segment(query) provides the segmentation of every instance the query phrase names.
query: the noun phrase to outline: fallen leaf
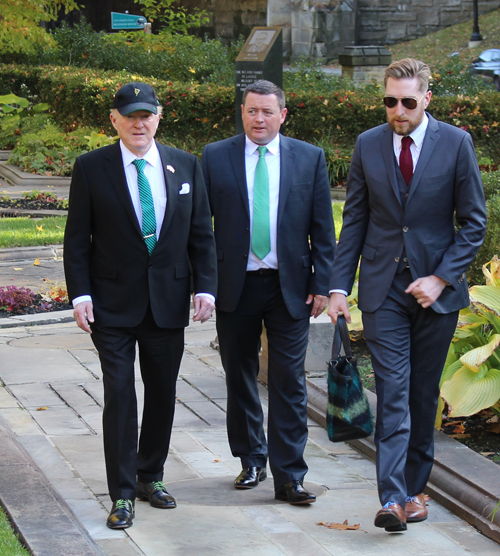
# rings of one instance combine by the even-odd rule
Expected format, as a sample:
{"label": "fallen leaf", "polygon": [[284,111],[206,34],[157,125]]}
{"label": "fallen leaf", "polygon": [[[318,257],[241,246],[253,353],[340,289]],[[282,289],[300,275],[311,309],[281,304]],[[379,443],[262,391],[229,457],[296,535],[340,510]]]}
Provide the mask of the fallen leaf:
{"label": "fallen leaf", "polygon": [[37,408],[37,411],[43,411],[49,409],[45,406]]}
{"label": "fallen leaf", "polygon": [[500,420],[498,416],[496,415],[495,415],[486,421],[488,424],[495,423],[499,423]]}
{"label": "fallen leaf", "polygon": [[39,231],[43,231],[43,224],[39,225],[41,226],[36,225],[36,229]]}
{"label": "fallen leaf", "polygon": [[38,258],[36,258],[33,264],[34,266],[38,266],[42,263],[40,263],[40,259]]}
{"label": "fallen leaf", "polygon": [[497,453],[495,452],[480,452],[480,454],[487,457],[489,456],[493,456]]}
{"label": "fallen leaf", "polygon": [[498,423],[493,426],[488,428],[488,431],[496,434],[500,434],[500,423]]}
{"label": "fallen leaf", "polygon": [[13,270],[17,271],[21,271],[25,269],[24,268],[14,267]]}
{"label": "fallen leaf", "polygon": [[329,529],[344,530],[358,530],[360,526],[360,524],[349,525],[347,520],[346,520],[342,523],[328,523],[324,521],[320,522],[316,524],[322,526],[329,528]]}
{"label": "fallen leaf", "polygon": [[453,431],[453,433],[458,434],[462,434],[465,432],[465,428],[463,424],[464,423],[461,423],[457,424]]}
{"label": "fallen leaf", "polygon": [[213,462],[221,462],[221,459],[214,459]]}
{"label": "fallen leaf", "polygon": [[470,438],[471,435],[470,434],[466,434],[461,433],[457,434],[453,434],[447,435],[451,438]]}

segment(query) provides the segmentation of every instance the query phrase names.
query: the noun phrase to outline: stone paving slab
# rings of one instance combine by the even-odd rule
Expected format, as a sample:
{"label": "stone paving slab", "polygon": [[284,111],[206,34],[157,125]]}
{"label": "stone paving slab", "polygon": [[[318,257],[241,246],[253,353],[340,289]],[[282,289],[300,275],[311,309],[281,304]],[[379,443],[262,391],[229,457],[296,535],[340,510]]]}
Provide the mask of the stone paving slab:
{"label": "stone paving slab", "polygon": [[[379,507],[374,464],[350,446],[330,443],[323,428],[310,420],[305,458],[310,468],[305,484],[318,495],[318,501],[310,507],[296,507],[274,500],[272,475],[252,491],[236,491],[233,486],[234,477],[240,470],[239,460],[232,457],[227,441],[224,410],[226,395],[219,355],[210,348],[215,329],[212,320],[205,331],[200,324],[186,330],[186,353],[177,386],[178,398],[170,454],[165,467],[164,479],[179,505],[175,510],[163,511],[152,508],[146,503],[137,501],[134,527],[121,532],[111,531],[104,524],[111,502],[107,493],[100,421],[102,402],[102,382],[100,374],[89,371],[89,367],[96,369],[98,360],[92,345],[82,347],[79,337],[66,324],[28,327],[0,330],[0,340],[7,338],[9,342],[0,345],[0,379],[8,378],[8,389],[0,389],[0,412],[50,483],[90,536],[108,556],[186,556],[226,556],[322,555],[349,556],[439,554],[489,556],[499,547],[432,500],[430,508],[433,516],[426,522],[411,525],[405,534],[390,535],[373,527],[373,518]],[[321,521],[342,522],[346,519],[361,526],[358,531],[334,531],[316,524]],[[5,366],[3,354],[17,354],[17,383],[10,365]],[[56,396],[44,411],[36,411],[37,404],[45,399],[47,390]],[[137,373],[138,411],[142,408],[142,383]],[[267,415],[267,390],[260,386],[264,409]],[[67,556],[72,553],[55,552],[49,556]],[[3,495],[0,478],[0,500]]]}

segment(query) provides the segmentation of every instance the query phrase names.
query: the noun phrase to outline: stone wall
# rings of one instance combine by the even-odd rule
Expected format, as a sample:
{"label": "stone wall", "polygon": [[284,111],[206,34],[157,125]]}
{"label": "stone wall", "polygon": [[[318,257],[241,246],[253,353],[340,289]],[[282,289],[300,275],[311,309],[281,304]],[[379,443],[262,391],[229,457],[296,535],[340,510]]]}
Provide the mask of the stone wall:
{"label": "stone wall", "polygon": [[[473,18],[473,0],[358,0],[357,27],[357,44],[364,45],[386,45],[414,39],[467,20]],[[478,3],[480,14],[500,8],[500,0],[480,1]]]}

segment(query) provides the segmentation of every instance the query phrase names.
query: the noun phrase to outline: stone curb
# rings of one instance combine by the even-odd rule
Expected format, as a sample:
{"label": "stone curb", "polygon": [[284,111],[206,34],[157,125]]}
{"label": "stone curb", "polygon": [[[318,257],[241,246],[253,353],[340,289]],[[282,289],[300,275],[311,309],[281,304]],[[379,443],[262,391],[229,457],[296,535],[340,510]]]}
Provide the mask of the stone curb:
{"label": "stone curb", "polygon": [[31,315],[24,315],[4,317],[0,319],[0,329],[5,329],[17,327],[47,325],[70,322],[74,321],[73,311],[71,308],[66,310],[56,311],[45,313],[39,313]]}
{"label": "stone curb", "polygon": [[[499,466],[441,432],[435,430],[435,462],[426,492],[439,503],[478,529],[486,536],[500,543],[500,508],[492,522],[491,517],[500,498]],[[328,395],[326,390],[307,379],[308,395],[308,415],[323,426],[326,426],[326,418]],[[352,446],[374,460],[376,453],[373,436],[369,438],[350,442]],[[376,395],[365,389],[374,416],[375,415]]]}
{"label": "stone curb", "polygon": [[0,208],[0,217],[4,218],[13,217],[24,217],[41,218],[52,217],[67,216],[68,212],[67,210],[57,210],[35,209],[2,208]]}
{"label": "stone curb", "polygon": [[4,420],[0,416],[0,501],[20,539],[33,556],[104,556],[102,551],[81,524],[68,505],[53,487],[44,474],[31,458],[15,437]]}
{"label": "stone curb", "polygon": [[51,245],[49,246],[43,246],[21,247],[0,249],[0,262],[28,260],[39,258],[42,259],[46,259],[63,258],[63,245]]}
{"label": "stone curb", "polygon": [[47,176],[32,174],[26,172],[22,172],[17,166],[11,165],[4,162],[0,162],[0,176],[13,185],[29,186],[37,189],[41,187],[58,186],[69,186],[72,178],[68,178],[56,176]]}

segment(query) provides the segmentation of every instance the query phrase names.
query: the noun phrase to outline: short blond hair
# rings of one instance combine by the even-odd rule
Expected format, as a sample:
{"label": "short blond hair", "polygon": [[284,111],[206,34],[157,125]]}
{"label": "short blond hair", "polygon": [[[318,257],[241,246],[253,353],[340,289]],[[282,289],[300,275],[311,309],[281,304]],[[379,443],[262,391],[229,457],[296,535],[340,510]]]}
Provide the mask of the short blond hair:
{"label": "short blond hair", "polygon": [[387,67],[385,71],[384,86],[386,86],[389,78],[397,79],[407,79],[418,78],[420,91],[426,92],[428,89],[431,72],[429,66],[423,62],[412,58],[405,58],[394,62]]}

